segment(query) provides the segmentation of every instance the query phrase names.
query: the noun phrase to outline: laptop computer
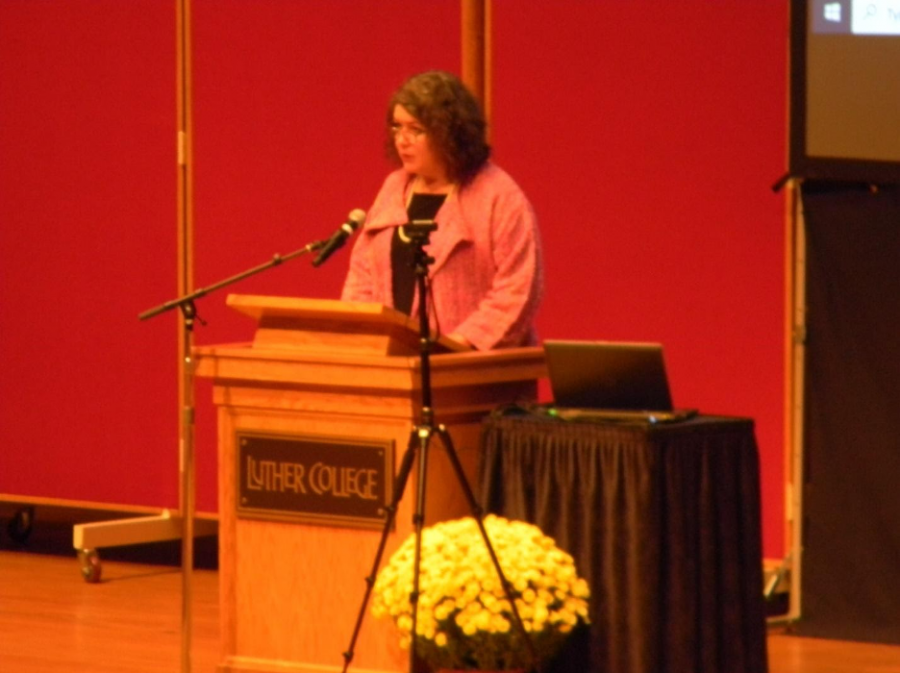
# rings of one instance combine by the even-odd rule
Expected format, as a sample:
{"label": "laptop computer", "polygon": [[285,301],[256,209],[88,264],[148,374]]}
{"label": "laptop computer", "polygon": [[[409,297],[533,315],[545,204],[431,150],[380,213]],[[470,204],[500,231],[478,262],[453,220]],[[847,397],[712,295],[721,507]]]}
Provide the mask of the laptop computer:
{"label": "laptop computer", "polygon": [[553,340],[546,340],[544,346],[554,404],[554,415],[570,420],[629,420],[653,422],[669,422],[687,419],[696,414],[696,410],[673,408],[664,362],[662,345],[657,343]]}

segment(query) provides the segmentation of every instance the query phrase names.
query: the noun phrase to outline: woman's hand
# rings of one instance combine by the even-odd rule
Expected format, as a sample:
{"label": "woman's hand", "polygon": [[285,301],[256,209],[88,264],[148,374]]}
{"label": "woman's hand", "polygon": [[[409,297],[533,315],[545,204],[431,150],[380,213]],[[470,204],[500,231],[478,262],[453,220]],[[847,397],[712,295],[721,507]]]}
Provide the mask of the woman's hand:
{"label": "woman's hand", "polygon": [[452,333],[447,335],[447,339],[448,338],[464,346],[469,350],[473,350],[474,346],[463,336],[457,333]]}

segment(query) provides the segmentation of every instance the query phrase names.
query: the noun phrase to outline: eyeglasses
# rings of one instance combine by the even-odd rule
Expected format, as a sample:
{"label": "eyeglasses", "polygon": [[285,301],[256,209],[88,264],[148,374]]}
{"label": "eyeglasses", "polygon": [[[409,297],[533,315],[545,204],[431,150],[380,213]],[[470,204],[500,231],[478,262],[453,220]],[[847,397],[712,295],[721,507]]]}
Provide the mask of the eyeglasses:
{"label": "eyeglasses", "polygon": [[410,142],[414,142],[418,140],[427,133],[425,129],[418,125],[406,125],[398,123],[393,123],[390,127],[390,132],[395,139],[399,137],[405,139]]}

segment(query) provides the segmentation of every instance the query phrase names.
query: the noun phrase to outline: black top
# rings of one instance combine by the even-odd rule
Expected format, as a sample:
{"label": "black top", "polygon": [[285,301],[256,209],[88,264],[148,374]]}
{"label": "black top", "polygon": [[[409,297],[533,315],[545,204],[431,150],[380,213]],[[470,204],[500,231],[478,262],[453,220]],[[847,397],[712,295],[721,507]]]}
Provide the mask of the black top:
{"label": "black top", "polygon": [[[401,227],[397,227],[394,232],[391,247],[392,285],[392,295],[395,308],[411,315],[412,304],[415,286],[414,253],[413,247],[401,237]],[[430,194],[414,193],[407,209],[409,221],[420,220],[433,220],[439,209],[446,199],[446,194]]]}

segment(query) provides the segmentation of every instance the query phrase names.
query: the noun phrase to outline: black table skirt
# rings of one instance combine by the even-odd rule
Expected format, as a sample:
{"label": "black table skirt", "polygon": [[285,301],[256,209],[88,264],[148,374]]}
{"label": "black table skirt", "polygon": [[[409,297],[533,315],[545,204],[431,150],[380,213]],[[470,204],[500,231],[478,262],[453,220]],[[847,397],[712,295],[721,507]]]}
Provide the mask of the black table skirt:
{"label": "black table skirt", "polygon": [[577,569],[591,586],[591,626],[572,641],[550,670],[555,673],[766,673],[767,662],[763,592],[758,454],[751,420],[701,417],[673,425],[575,423],[530,416],[486,419],[482,436],[483,455],[477,488],[486,511],[535,523],[575,558]]}

